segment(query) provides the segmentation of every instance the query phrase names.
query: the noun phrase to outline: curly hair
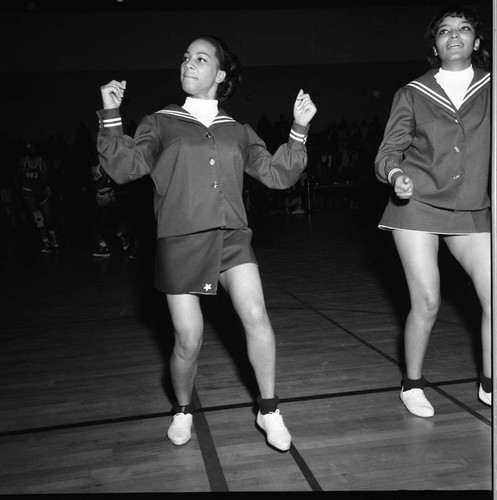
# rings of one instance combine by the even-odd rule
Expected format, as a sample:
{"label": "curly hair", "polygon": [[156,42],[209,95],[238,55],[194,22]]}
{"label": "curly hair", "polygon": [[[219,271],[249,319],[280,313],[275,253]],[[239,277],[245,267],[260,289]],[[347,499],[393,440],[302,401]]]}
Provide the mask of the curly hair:
{"label": "curly hair", "polygon": [[490,45],[487,39],[482,35],[482,24],[477,14],[468,7],[461,5],[449,5],[441,10],[431,21],[426,31],[426,36],[429,46],[427,52],[427,58],[429,65],[433,68],[440,67],[441,63],[439,56],[433,53],[433,47],[435,47],[435,42],[438,29],[444,18],[449,17],[464,17],[472,26],[475,31],[475,39],[480,39],[480,44],[478,50],[474,50],[472,54],[472,64],[476,67],[487,69],[491,66],[491,58]]}
{"label": "curly hair", "polygon": [[214,46],[216,52],[216,56],[219,62],[219,69],[226,73],[225,79],[218,85],[216,97],[220,102],[226,101],[233,96],[236,91],[241,80],[241,65],[237,56],[228,46],[225,41],[218,37],[211,35],[201,35],[195,40],[204,40]]}

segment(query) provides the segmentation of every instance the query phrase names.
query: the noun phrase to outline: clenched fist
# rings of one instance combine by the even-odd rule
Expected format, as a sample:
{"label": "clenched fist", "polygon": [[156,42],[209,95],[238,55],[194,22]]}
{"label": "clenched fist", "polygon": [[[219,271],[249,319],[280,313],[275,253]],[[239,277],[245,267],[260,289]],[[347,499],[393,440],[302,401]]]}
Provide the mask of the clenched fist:
{"label": "clenched fist", "polygon": [[107,84],[100,87],[104,109],[112,109],[119,108],[122,102],[126,85],[126,81],[124,80],[120,82],[113,80]]}

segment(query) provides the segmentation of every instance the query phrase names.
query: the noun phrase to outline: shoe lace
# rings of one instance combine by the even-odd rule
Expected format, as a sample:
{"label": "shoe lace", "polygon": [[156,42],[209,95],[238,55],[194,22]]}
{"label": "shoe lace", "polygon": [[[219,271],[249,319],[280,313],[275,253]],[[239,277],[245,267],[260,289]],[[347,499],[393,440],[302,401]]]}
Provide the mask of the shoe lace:
{"label": "shoe lace", "polygon": [[417,401],[425,406],[429,406],[431,404],[427,400],[423,390],[418,388],[413,388],[411,394],[411,399],[416,399]]}

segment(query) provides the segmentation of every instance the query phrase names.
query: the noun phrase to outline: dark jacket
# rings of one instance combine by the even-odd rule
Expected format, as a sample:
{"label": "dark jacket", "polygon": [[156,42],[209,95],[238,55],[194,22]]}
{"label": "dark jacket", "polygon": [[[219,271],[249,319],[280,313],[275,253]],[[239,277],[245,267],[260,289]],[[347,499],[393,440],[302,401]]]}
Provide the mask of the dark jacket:
{"label": "dark jacket", "polygon": [[491,144],[491,95],[490,74],[482,69],[474,68],[474,77],[458,111],[433,75],[439,70],[433,69],[398,90],[394,97],[390,115],[375,162],[376,177],[381,181],[393,183],[402,172],[412,179],[414,186],[413,199],[437,207],[454,210],[480,210],[490,206],[489,191],[489,175]]}
{"label": "dark jacket", "polygon": [[117,183],[125,183],[149,174],[155,185],[154,205],[157,222],[157,238],[193,233],[215,228],[236,228],[247,226],[247,218],[242,197],[244,172],[272,189],[286,189],[295,184],[307,164],[307,156],[305,144],[308,128],[293,124],[288,142],[280,146],[273,156],[269,153],[264,143],[249,125],[242,125],[221,110],[211,125],[207,128],[192,115],[179,106],[172,105],[144,118],[139,125],[133,138],[123,134],[122,122],[118,109],[97,111],[100,121],[100,129],[97,140],[97,146],[103,167]]}

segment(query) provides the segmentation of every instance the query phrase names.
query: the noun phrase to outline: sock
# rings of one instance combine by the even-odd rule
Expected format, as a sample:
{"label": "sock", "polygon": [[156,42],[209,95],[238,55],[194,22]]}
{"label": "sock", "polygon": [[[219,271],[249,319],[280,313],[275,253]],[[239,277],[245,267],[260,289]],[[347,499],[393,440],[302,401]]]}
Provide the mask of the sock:
{"label": "sock", "polygon": [[492,391],[492,379],[484,376],[482,371],[480,374],[480,380],[483,390],[487,393],[491,393]]}
{"label": "sock", "polygon": [[188,413],[193,414],[195,409],[194,404],[190,403],[187,405],[182,406],[177,403],[174,403],[172,409],[172,414],[174,415],[178,413]]}
{"label": "sock", "polygon": [[278,406],[279,402],[279,398],[275,395],[274,398],[270,398],[264,399],[259,396],[257,398],[257,402],[260,411],[263,415],[271,412],[275,412]]}
{"label": "sock", "polygon": [[424,377],[420,377],[422,378],[416,380],[410,379],[409,379],[406,374],[403,379],[402,386],[403,384],[403,391],[405,391],[410,390],[415,388],[420,389],[424,389],[425,385],[425,381]]}

